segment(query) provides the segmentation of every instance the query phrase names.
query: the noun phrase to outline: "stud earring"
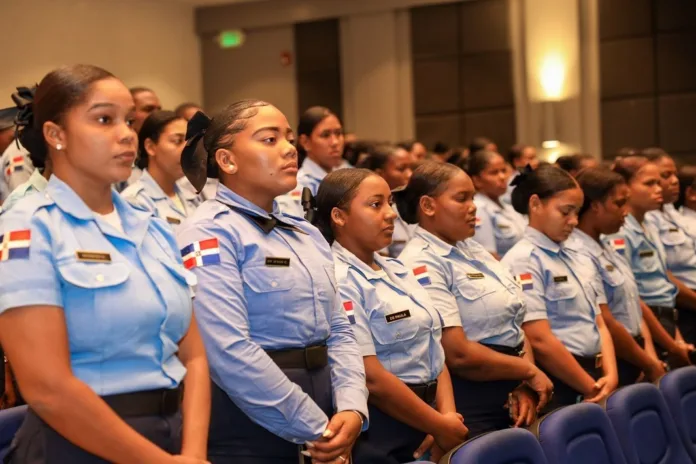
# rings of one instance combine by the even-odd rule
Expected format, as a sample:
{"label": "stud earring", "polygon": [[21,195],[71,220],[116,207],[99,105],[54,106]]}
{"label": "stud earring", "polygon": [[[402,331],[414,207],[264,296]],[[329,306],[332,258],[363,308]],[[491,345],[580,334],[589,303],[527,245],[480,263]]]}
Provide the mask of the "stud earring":
{"label": "stud earring", "polygon": [[62,144],[58,143],[56,146],[56,148],[58,151],[62,150],[63,146],[62,148]]}

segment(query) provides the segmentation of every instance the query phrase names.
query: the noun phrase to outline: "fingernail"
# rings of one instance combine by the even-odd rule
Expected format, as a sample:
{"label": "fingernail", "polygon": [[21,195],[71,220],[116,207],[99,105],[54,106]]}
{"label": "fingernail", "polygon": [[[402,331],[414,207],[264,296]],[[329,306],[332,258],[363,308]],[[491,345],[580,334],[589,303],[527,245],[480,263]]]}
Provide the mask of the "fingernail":
{"label": "fingernail", "polygon": [[309,441],[304,444],[309,448],[314,448],[315,446],[316,445],[312,442]]}
{"label": "fingernail", "polygon": [[307,457],[311,458],[312,456],[308,451],[304,450],[300,452],[302,453],[301,454]]}
{"label": "fingernail", "polygon": [[325,438],[329,438],[333,436],[333,432],[329,429],[326,429],[322,435]]}

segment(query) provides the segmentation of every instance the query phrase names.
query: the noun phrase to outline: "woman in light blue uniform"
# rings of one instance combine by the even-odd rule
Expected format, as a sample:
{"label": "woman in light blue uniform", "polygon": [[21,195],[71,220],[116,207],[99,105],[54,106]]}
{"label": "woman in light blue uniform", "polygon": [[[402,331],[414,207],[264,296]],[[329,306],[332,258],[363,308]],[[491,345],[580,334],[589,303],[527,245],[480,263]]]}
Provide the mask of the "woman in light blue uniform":
{"label": "woman in light blue uniform", "polygon": [[[194,307],[210,362],[213,384],[209,455],[212,463],[257,464],[297,463],[301,453],[319,462],[345,462],[360,431],[367,426],[367,393],[363,363],[351,326],[337,294],[332,253],[319,231],[302,218],[280,212],[274,199],[296,187],[297,153],[293,145],[294,136],[284,115],[270,104],[252,99],[233,103],[211,121],[200,111],[189,121],[187,146],[182,155],[182,166],[191,183],[200,191],[209,176],[221,180],[215,201],[205,201],[176,232],[185,266],[193,270],[199,281]],[[196,147],[201,138],[204,150]]]}
{"label": "woman in light blue uniform", "polygon": [[[0,337],[30,410],[10,450],[9,462],[31,464],[51,462],[88,463],[117,462],[204,463],[210,402],[208,370],[204,350],[191,310],[191,288],[196,278],[183,268],[170,227],[149,212],[129,206],[110,187],[128,178],[135,155],[137,137],[131,126],[134,110],[133,101],[126,87],[108,72],[92,66],[79,65],[52,70],[39,84],[34,101],[24,105],[20,113],[21,141],[37,157],[50,157],[54,172],[44,193],[27,196],[0,217],[0,235],[4,237],[0,260]],[[179,410],[183,404],[183,428]]]}
{"label": "woman in light blue uniform", "polygon": [[643,156],[629,156],[618,160],[613,169],[625,179],[630,191],[628,206],[629,213],[624,225],[618,233],[606,237],[605,242],[611,246],[628,261],[636,279],[641,298],[650,308],[670,335],[679,341],[683,340],[677,324],[679,318],[676,303],[678,290],[667,267],[665,250],[659,236],[659,232],[651,222],[646,220],[646,213],[660,209],[663,203],[663,191],[660,181],[660,168]]}
{"label": "woman in light blue uniform", "polygon": [[344,142],[343,127],[338,117],[327,108],[316,106],[310,108],[304,112],[300,119],[297,134],[297,146],[300,168],[297,174],[297,186],[291,191],[281,196],[277,200],[281,210],[297,216],[303,216],[303,208],[301,204],[301,197],[303,188],[308,188],[312,195],[316,195],[319,185],[327,174],[340,167],[343,163]]}
{"label": "woman in light blue uniform", "polygon": [[696,343],[696,244],[688,233],[681,213],[672,205],[679,198],[679,181],[675,162],[664,150],[657,148],[643,149],[643,154],[648,160],[657,165],[660,171],[660,181],[662,189],[663,203],[660,209],[648,212],[646,216],[646,221],[652,224],[658,231],[660,240],[664,248],[667,267],[672,281],[677,287],[678,291],[676,303],[679,313],[678,325],[683,338],[689,343]]}
{"label": "woman in light blue uniform", "polygon": [[473,199],[477,209],[476,230],[473,238],[494,256],[499,259],[518,241],[523,237],[527,222],[526,218],[515,211],[512,206],[501,201],[501,197],[507,192],[507,166],[502,156],[497,153],[489,151],[479,151],[470,155],[467,161],[466,170],[471,179],[477,192]]}
{"label": "woman in light blue uniform", "polygon": [[[473,239],[476,211],[473,201],[475,187],[465,172],[453,165],[427,162],[417,167],[406,189],[396,193],[397,202],[408,222],[418,224],[414,237],[400,257],[426,290],[444,321],[443,343],[448,366],[451,370],[457,411],[463,415],[472,436],[517,425],[530,424],[536,418],[537,392],[541,398],[540,407],[546,403],[553,388],[548,378],[534,364],[531,350],[527,344],[521,326],[525,311],[522,295],[512,275],[487,251]],[[533,388],[523,386],[524,381]]]}
{"label": "woman in light blue uniform", "polygon": [[690,165],[679,167],[678,177],[680,188],[679,196],[674,205],[681,214],[682,224],[692,240],[696,240],[696,166]]}
{"label": "woman in light blue uniform", "polygon": [[554,166],[541,166],[534,171],[528,170],[517,177],[512,195],[512,204],[518,213],[528,215],[530,224],[523,239],[506,254],[502,262],[512,270],[521,286],[527,306],[523,329],[533,348],[536,361],[548,374],[555,386],[554,398],[546,407],[546,411],[581,401],[599,402],[617,387],[618,381],[616,362],[612,340],[603,320],[598,305],[601,301],[601,291],[594,282],[584,280],[580,271],[587,263],[578,259],[576,254],[569,252],[564,243],[578,223],[577,214],[583,204],[583,193],[574,179],[566,172]]}
{"label": "woman in light blue uniform", "polygon": [[[383,145],[372,148],[371,152],[357,167],[368,169],[380,175],[387,183],[392,191],[406,186],[412,174],[413,159],[410,153],[403,148],[389,145]],[[394,223],[394,230],[391,243],[386,249],[379,252],[393,258],[397,258],[413,234],[414,226],[406,223],[401,217],[397,207],[393,205],[396,216]]]}
{"label": "woman in light blue uniform", "polygon": [[357,441],[352,458],[357,463],[402,463],[412,461],[428,434],[433,437],[444,452],[466,440],[467,430],[455,409],[452,387],[441,344],[442,325],[440,317],[427,295],[407,268],[398,261],[380,256],[377,252],[389,244],[393,234],[395,214],[390,206],[391,192],[387,183],[368,169],[339,170],[328,175],[319,187],[315,222],[332,246],[336,264],[336,274],[342,303],[352,325],[363,357],[370,396],[370,430]]}
{"label": "woman in light blue uniform", "polygon": [[142,171],[141,177],[122,192],[123,197],[130,202],[150,210],[175,228],[182,223],[185,218],[192,214],[200,203],[200,198],[194,192],[180,188],[177,181],[183,177],[180,159],[185,142],[186,128],[186,121],[170,111],[155,111],[146,118],[138,134],[139,140],[139,156],[136,164]]}
{"label": "woman in light blue uniform", "polygon": [[606,300],[600,304],[602,315],[613,340],[617,357],[617,367],[619,379],[619,386],[635,383],[643,371],[648,380],[653,381],[664,375],[665,371],[656,353],[650,332],[643,319],[643,310],[636,281],[628,263],[611,248],[600,241],[600,236],[618,232],[627,214],[628,188],[623,178],[618,174],[602,168],[585,168],[576,179],[584,192],[584,202],[579,214],[579,223],[567,243],[567,248],[576,251],[588,259],[588,266],[576,270],[581,273],[587,271],[587,280],[596,280],[597,288],[603,292]]}

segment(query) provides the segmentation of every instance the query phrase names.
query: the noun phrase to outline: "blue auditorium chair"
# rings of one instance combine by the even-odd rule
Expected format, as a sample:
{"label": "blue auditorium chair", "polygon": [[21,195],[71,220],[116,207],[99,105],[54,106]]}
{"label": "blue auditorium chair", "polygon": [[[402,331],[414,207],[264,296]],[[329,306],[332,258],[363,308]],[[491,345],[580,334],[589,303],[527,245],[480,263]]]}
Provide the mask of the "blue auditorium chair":
{"label": "blue auditorium chair", "polygon": [[557,409],[535,422],[530,429],[538,438],[549,464],[626,464],[623,453],[611,424],[604,410],[599,405],[590,403],[582,403]]}
{"label": "blue auditorium chair", "polygon": [[694,462],[696,462],[696,367],[690,366],[672,371],[668,373],[657,382],[658,386],[664,397],[667,405],[676,425],[678,432],[686,450]]}
{"label": "blue auditorium chair", "polygon": [[483,434],[464,443],[448,453],[440,460],[440,464],[508,464],[513,463],[536,464],[548,464],[541,448],[534,435],[525,429],[512,428],[504,430]]}
{"label": "blue auditorium chair", "polygon": [[22,423],[26,415],[27,409],[27,405],[1,410],[0,411],[0,460],[3,460],[15,435]]}
{"label": "blue auditorium chair", "polygon": [[619,440],[628,464],[688,464],[692,462],[682,443],[677,431],[675,424],[662,395],[656,386],[648,383],[642,383],[621,388],[610,395],[604,403],[607,413]]}

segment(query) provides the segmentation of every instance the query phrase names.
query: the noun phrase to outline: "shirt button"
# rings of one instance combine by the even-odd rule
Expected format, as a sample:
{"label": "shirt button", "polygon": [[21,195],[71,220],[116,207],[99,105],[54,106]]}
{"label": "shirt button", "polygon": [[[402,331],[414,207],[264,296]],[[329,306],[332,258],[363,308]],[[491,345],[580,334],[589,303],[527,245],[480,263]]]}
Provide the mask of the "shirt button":
{"label": "shirt button", "polygon": [[397,332],[395,336],[398,339],[400,339],[402,335],[401,332]]}
{"label": "shirt button", "polygon": [[99,275],[95,275],[97,276],[95,277],[97,282],[103,282],[104,278],[105,277],[101,274],[97,274]]}
{"label": "shirt button", "polygon": [[278,284],[277,281],[272,281],[271,284],[272,287],[275,288],[279,285]]}

